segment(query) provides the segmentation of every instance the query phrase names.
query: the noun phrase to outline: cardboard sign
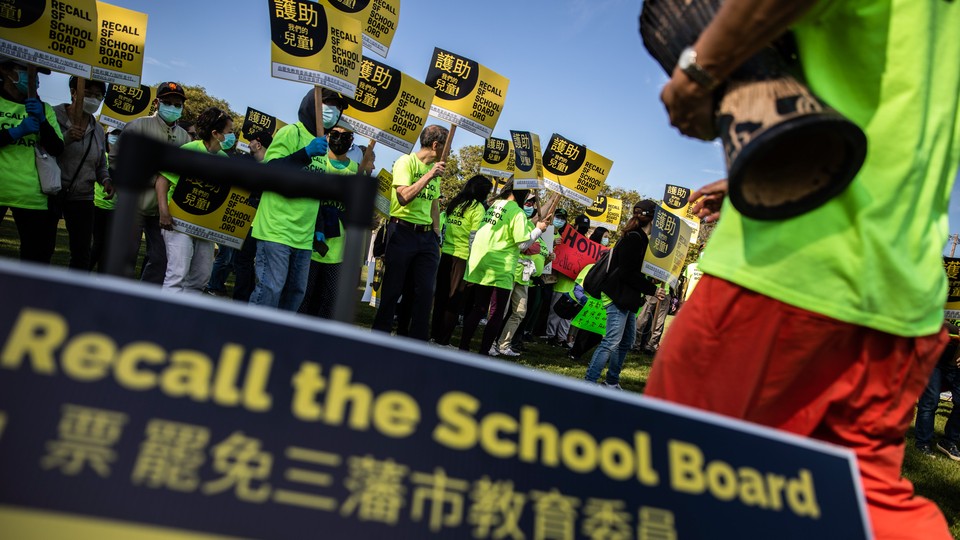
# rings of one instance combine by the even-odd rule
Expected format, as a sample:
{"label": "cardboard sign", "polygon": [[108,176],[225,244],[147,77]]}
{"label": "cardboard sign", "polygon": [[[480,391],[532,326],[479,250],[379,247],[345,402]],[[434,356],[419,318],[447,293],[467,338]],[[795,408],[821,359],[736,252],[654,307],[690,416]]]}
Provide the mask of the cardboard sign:
{"label": "cardboard sign", "polygon": [[[548,225],[541,237],[546,247],[547,245],[548,253],[544,254],[546,256],[554,252],[555,248],[554,240],[555,236],[555,230],[553,225]],[[541,275],[548,275],[552,274],[552,261],[550,261],[545,263],[543,270]]]}
{"label": "cardboard sign", "polygon": [[511,140],[513,144],[515,160],[514,187],[518,189],[542,189],[543,165],[539,138],[537,134],[527,131],[517,131],[511,130]]}
{"label": "cardboard sign", "polygon": [[144,56],[144,49],[148,18],[146,14],[97,1],[98,20],[97,47],[96,60],[92,67],[91,78],[114,84],[136,87],[140,85]]}
{"label": "cardboard sign", "polygon": [[514,149],[512,140],[490,137],[485,142],[479,172],[482,174],[499,178],[509,179],[514,175],[515,169]]}
{"label": "cardboard sign", "polygon": [[[685,283],[682,300],[685,302],[689,299],[702,277],[704,273],[699,269],[699,265],[696,261],[692,263],[688,264],[684,271]],[[960,300],[960,296],[958,296],[958,300]]]}
{"label": "cardboard sign", "polygon": [[608,249],[584,236],[568,225],[564,229],[559,242],[555,247],[556,256],[552,264],[552,269],[572,279],[576,279],[582,269],[587,265],[596,262],[602,252]]}
{"label": "cardboard sign", "polygon": [[112,84],[108,86],[98,121],[103,125],[119,129],[123,129],[128,122],[151,113],[151,108],[156,97],[156,88],[143,85],[137,86],[127,86]]}
{"label": "cardboard sign", "polygon": [[504,105],[509,80],[472,60],[435,47],[425,82],[437,92],[430,110],[431,115],[453,124],[485,139],[491,136]]}
{"label": "cardboard sign", "polygon": [[98,28],[97,5],[96,0],[3,0],[0,5],[0,54],[15,58],[31,64],[46,67],[52,70],[89,79],[92,65],[97,62],[96,55]]}
{"label": "cardboard sign", "polygon": [[944,267],[948,280],[948,294],[945,306],[945,318],[950,319],[960,319],[960,258],[954,258],[944,257]]}
{"label": "cardboard sign", "polygon": [[675,185],[667,184],[664,191],[663,204],[664,208],[685,220],[692,230],[690,240],[690,244],[696,243],[698,236],[700,225],[700,220],[698,216],[692,212],[692,205],[690,201],[691,189]]}
{"label": "cardboard sign", "polygon": [[613,163],[612,161],[594,152],[555,133],[554,132],[543,155],[544,187],[549,190],[560,194],[585,206],[590,206],[597,198]]}
{"label": "cardboard sign", "polygon": [[641,271],[645,274],[669,284],[671,288],[675,288],[684,264],[690,243],[691,228],[684,220],[668,211],[662,206],[658,206],[655,213],[647,251],[643,262]]}
{"label": "cardboard sign", "polygon": [[601,335],[605,335],[607,314],[605,307],[600,299],[589,298],[585,306],[581,310],[571,321],[571,325],[582,330]]}
{"label": "cardboard sign", "polygon": [[622,531],[626,538],[717,538],[749,538],[862,540],[867,538],[865,512],[852,452],[736,420],[503,362],[293,314],[190,295],[174,295],[111,277],[97,278],[5,261],[0,263],[0,449],[0,520],[7,538],[80,538],[67,524],[97,529],[84,538],[162,538],[173,533],[280,539],[320,536],[327,538],[552,538],[611,537],[603,531]]}
{"label": "cardboard sign", "polygon": [[170,213],[173,219],[174,230],[199,238],[208,240],[237,249],[241,248],[252,223],[256,210],[249,202],[250,192],[238,187],[227,187],[187,177],[181,177],[174,189],[169,206]]}
{"label": "cardboard sign", "polygon": [[281,128],[288,124],[276,117],[255,109],[248,107],[244,118],[238,139],[237,146],[241,151],[249,153],[249,141],[248,136],[262,131],[266,131],[273,135]]}
{"label": "cardboard sign", "polygon": [[393,180],[392,173],[382,168],[377,175],[378,188],[375,203],[375,210],[384,217],[389,217],[392,193],[392,186]]}
{"label": "cardboard sign", "polygon": [[328,0],[332,7],[357,18],[363,26],[363,32],[362,45],[375,52],[381,57],[386,58],[399,21],[400,0]]}
{"label": "cardboard sign", "polygon": [[269,0],[271,43],[272,77],[322,86],[348,96],[355,94],[362,62],[361,23],[354,17],[331,7],[328,0],[309,1],[299,0]]}
{"label": "cardboard sign", "polygon": [[623,205],[622,200],[610,198],[602,195],[584,212],[590,219],[590,223],[592,227],[604,227],[611,230],[617,230],[621,223]]}
{"label": "cardboard sign", "polygon": [[393,68],[368,57],[363,57],[357,90],[353,99],[349,100],[349,107],[342,116],[356,133],[376,141],[402,153],[411,153],[426,122],[434,95],[433,89]]}

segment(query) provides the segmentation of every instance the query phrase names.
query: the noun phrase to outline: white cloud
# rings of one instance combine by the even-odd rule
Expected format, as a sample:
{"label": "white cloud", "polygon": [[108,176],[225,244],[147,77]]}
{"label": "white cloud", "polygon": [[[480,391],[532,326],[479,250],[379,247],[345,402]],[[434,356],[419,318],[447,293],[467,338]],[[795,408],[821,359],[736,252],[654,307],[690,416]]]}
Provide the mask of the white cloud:
{"label": "white cloud", "polygon": [[157,66],[164,68],[170,68],[166,63],[161,62],[155,58],[150,56],[145,56],[144,63],[148,65]]}
{"label": "white cloud", "polygon": [[180,60],[172,60],[171,59],[170,64],[171,65],[178,68],[183,68],[188,67],[188,63],[184,61]]}

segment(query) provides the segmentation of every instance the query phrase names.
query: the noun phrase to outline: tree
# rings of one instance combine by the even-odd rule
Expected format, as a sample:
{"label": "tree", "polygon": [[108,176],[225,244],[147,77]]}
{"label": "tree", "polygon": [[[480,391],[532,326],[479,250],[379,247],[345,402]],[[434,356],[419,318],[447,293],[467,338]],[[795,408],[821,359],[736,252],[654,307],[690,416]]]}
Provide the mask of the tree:
{"label": "tree", "polygon": [[460,192],[468,179],[479,173],[483,147],[479,145],[467,145],[461,147],[455,152],[451,152],[446,162],[445,171],[441,183],[441,194],[449,201]]}

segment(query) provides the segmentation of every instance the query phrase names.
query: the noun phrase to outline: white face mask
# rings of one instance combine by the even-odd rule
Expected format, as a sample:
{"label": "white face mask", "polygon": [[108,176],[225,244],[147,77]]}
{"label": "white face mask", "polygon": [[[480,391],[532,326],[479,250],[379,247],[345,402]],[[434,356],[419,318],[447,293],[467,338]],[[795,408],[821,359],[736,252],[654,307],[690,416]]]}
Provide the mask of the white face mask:
{"label": "white face mask", "polygon": [[83,111],[88,114],[94,114],[101,105],[101,100],[94,98],[89,97],[85,97],[83,103]]}

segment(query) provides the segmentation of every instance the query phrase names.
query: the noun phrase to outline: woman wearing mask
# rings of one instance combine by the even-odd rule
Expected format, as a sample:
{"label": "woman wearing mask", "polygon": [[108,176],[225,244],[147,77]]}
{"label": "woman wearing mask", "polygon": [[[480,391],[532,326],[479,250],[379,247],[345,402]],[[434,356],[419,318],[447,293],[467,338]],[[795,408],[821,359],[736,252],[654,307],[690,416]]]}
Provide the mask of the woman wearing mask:
{"label": "woman wearing mask", "polygon": [[[511,346],[521,322],[526,315],[528,303],[528,289],[533,279],[541,274],[545,264],[547,249],[542,237],[521,252],[515,269],[513,290],[510,296],[510,315],[504,324],[503,329],[493,351],[506,356],[520,356],[520,353],[515,350]],[[528,219],[532,220],[537,217],[537,198],[533,196],[527,199],[523,207],[524,212]]]}
{"label": "woman wearing mask", "polygon": [[[21,260],[49,263],[54,251],[56,239],[56,224],[50,218],[48,212],[48,197],[41,191],[34,147],[39,143],[50,156],[60,156],[64,147],[61,132],[53,109],[38,99],[28,97],[28,67],[8,57],[0,57],[0,156],[0,221],[4,218],[8,208],[12,209],[20,243],[19,250]],[[51,71],[40,69],[47,74]]]}
{"label": "woman wearing mask", "polygon": [[[573,360],[577,360],[587,352],[600,343],[602,336],[578,327],[571,350],[567,357]],[[574,290],[569,293],[572,298],[582,305],[586,304],[588,297],[582,287],[582,283],[593,264],[590,264],[582,269],[575,281]],[[604,246],[609,246],[610,240],[610,233],[605,227],[598,227],[589,236],[590,240],[599,243]]]}
{"label": "woman wearing mask", "polygon": [[[108,193],[101,183],[94,183],[93,216],[93,224],[92,245],[90,255],[90,271],[96,270],[103,273],[102,266],[107,236],[117,199],[115,191]],[[115,129],[106,134],[106,151],[109,152],[110,148],[116,144],[122,130]],[[105,158],[109,169],[109,163],[106,154]]]}
{"label": "woman wearing mask", "polygon": [[480,321],[487,313],[493,297],[495,306],[489,317],[481,340],[480,353],[496,356],[494,341],[501,330],[509,296],[513,288],[515,270],[520,252],[530,247],[541,235],[548,225],[545,221],[539,221],[534,228],[518,202],[526,203],[528,198],[535,196],[528,190],[513,190],[513,181],[508,181],[485,214],[483,224],[476,234],[467,262],[466,281],[476,285],[475,301],[472,309],[465,319],[459,348],[466,351]]}
{"label": "woman wearing mask", "polygon": [[[72,102],[58,105],[54,108],[61,131],[64,135],[64,151],[58,158],[61,174],[61,192],[50,200],[51,219],[57,224],[62,217],[65,222],[69,237],[70,257],[69,268],[88,270],[91,265],[91,246],[93,235],[94,209],[94,185],[100,185],[108,196],[114,194],[108,171],[104,130],[92,115],[100,108],[106,89],[105,83],[93,80],[87,81],[81,101],[83,111],[76,111],[77,97],[77,77],[71,77],[68,82]],[[80,122],[74,124],[73,119],[78,117]]]}
{"label": "woman wearing mask", "polygon": [[438,345],[449,345],[451,336],[462,310],[465,285],[464,277],[471,246],[475,236],[482,223],[485,212],[483,204],[492,189],[492,181],[481,175],[476,175],[467,181],[463,188],[450,202],[446,208],[447,220],[437,276],[433,309],[432,336]]}
{"label": "woman wearing mask", "polygon": [[[201,292],[210,274],[214,256],[214,246],[212,241],[193,237],[181,232],[173,230],[173,222],[169,208],[180,180],[180,174],[166,172],[159,175],[155,186],[160,214],[159,221],[166,250],[167,263],[163,289],[175,292]],[[197,120],[196,127],[200,139],[183,145],[183,149],[209,153],[227,157],[225,151],[231,149],[237,140],[233,130],[233,120],[228,113],[215,107],[210,107],[201,113]],[[190,190],[185,184],[182,189]]]}
{"label": "woman wearing mask", "polygon": [[[575,280],[556,271],[557,280],[553,287],[553,292],[549,307],[549,312],[545,338],[548,342],[552,340],[554,345],[560,347],[572,347],[572,343],[568,340],[571,321],[560,318],[555,312],[553,308],[563,295],[567,295],[573,290]],[[555,243],[559,244],[568,226],[572,226],[580,235],[586,235],[589,229],[590,221],[586,215],[581,214],[576,216],[571,224],[564,225],[555,233]]]}

